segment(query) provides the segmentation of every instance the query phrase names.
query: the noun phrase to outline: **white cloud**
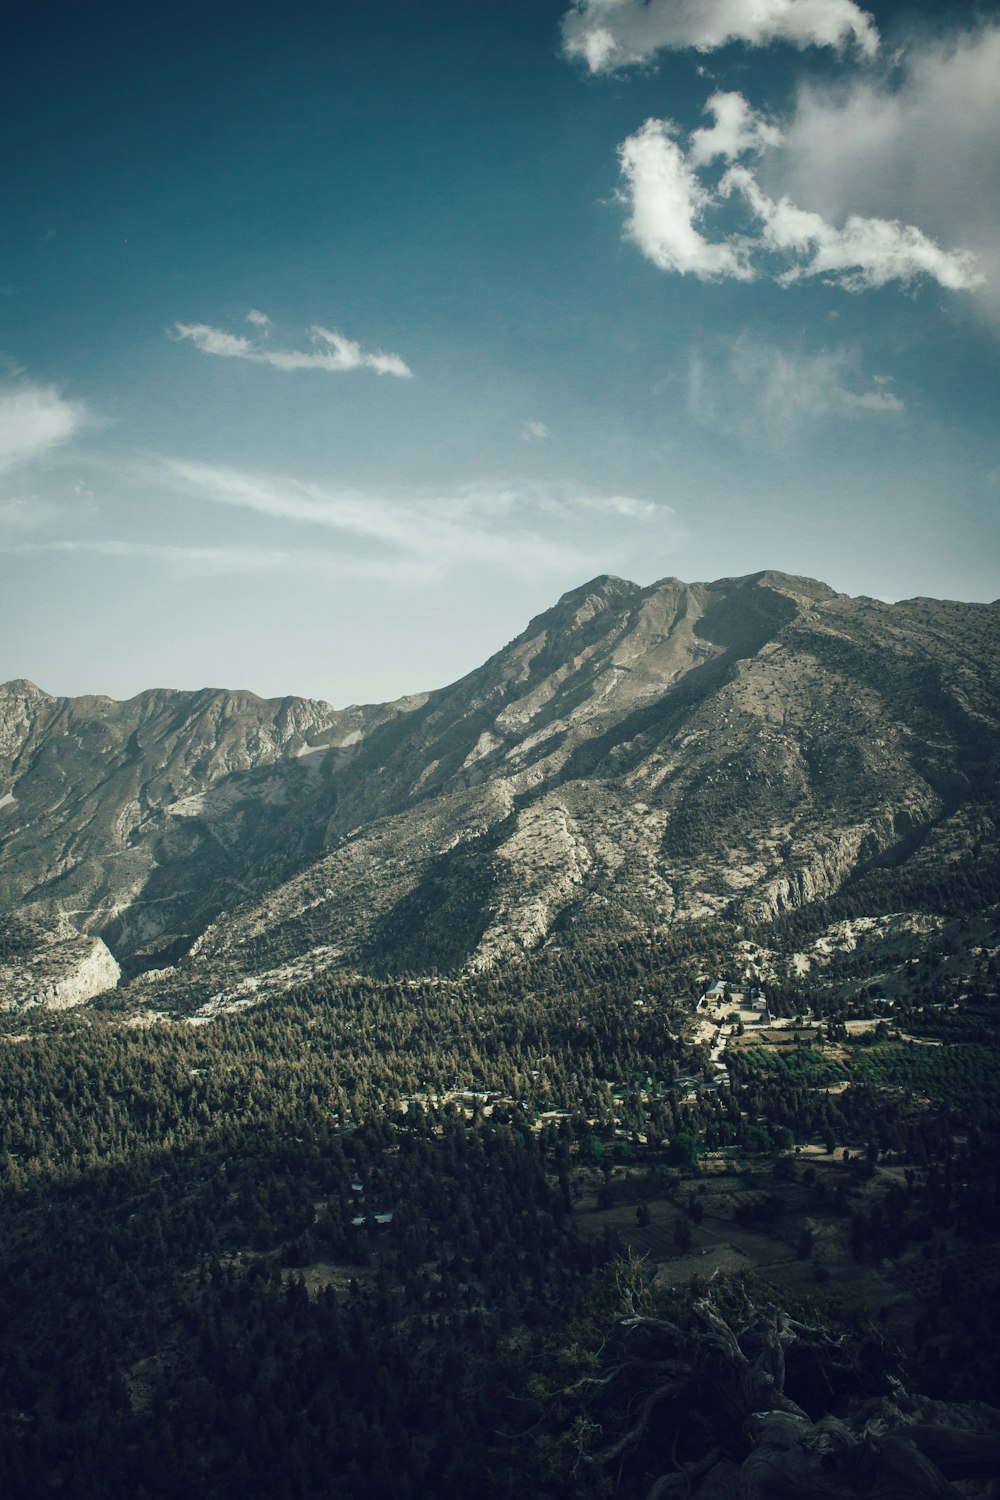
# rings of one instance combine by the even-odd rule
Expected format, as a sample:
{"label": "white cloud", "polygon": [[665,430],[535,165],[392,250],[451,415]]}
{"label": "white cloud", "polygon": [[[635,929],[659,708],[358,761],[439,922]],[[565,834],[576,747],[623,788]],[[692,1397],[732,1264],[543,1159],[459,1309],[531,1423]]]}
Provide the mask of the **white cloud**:
{"label": "white cloud", "polygon": [[86,413],[83,404],[66,400],[54,386],[20,382],[0,388],[0,471],[37,458],[77,433],[85,420]]}
{"label": "white cloud", "polygon": [[694,49],[704,53],[737,41],[756,47],[784,41],[802,49],[811,45],[842,49],[850,44],[868,58],[878,50],[879,38],[872,17],[851,0],[578,0],[563,18],[564,52],[583,61],[592,73],[610,72],[647,61],[661,50]]}
{"label": "white cloud", "polygon": [[335,533],[339,546],[395,563],[405,563],[432,580],[456,568],[483,565],[523,578],[544,578],[593,563],[593,550],[582,536],[578,543],[568,543],[562,523],[549,535],[544,523],[571,522],[586,511],[647,524],[661,517],[668,529],[673,525],[672,513],[626,496],[597,496],[560,487],[548,489],[532,485],[477,485],[437,495],[376,496],[355,490],[339,490],[287,478],[198,463],[174,461],[166,465],[166,478],[202,500],[271,517],[275,522],[306,524]]}
{"label": "white cloud", "polygon": [[[946,249],[915,223],[849,211],[838,225],[813,208],[803,208],[787,194],[775,198],[760,183],[761,168],[735,159],[751,154],[763,157],[766,171],[769,155],[782,156],[786,133],[752,109],[739,93],[715,93],[708,102],[714,125],[691,132],[687,149],[680,143],[678,127],[668,120],[649,120],[619,147],[623,185],[618,196],[630,209],[623,232],[657,268],[704,279],[769,277],[785,285],[817,276],[853,291],[928,278],[947,290],[972,291],[986,282],[977,257],[968,249]],[[705,232],[706,221],[734,197],[750,210],[755,228],[709,238]],[[709,170],[718,159],[732,164],[714,181]]]}
{"label": "white cloud", "polygon": [[544,422],[529,420],[522,425],[522,437],[528,440],[544,440],[550,438],[550,430]]}
{"label": "white cloud", "polygon": [[265,314],[257,309],[249,309],[246,315],[246,320],[252,324],[266,330],[271,327],[271,319]]}
{"label": "white cloud", "polygon": [[780,129],[751,107],[741,93],[720,91],[710,97],[704,109],[714,117],[713,126],[695,130],[690,137],[689,159],[692,166],[700,167],[719,157],[729,163],[749,152],[760,152],[764,147],[778,145],[782,139]]}
{"label": "white cloud", "polygon": [[[1000,25],[992,23],[952,36],[948,42],[921,42],[893,57],[878,76],[869,70],[822,84],[804,84],[787,120],[768,119],[737,92],[718,90],[706,102],[713,123],[684,135],[672,121],[652,118],[620,145],[621,199],[628,211],[623,233],[659,269],[709,280],[769,278],[786,285],[817,277],[851,291],[927,280],[946,290],[974,294],[978,306],[1000,324],[1000,63]],[[850,4],[769,0],[581,0],[566,19],[567,43],[596,38],[592,64],[597,71],[646,57],[655,45],[715,45],[722,34],[759,42],[776,37],[840,44],[852,35],[863,51],[873,51],[875,34],[864,12]],[[751,216],[736,233],[737,209]]]}
{"label": "white cloud", "polygon": [[688,383],[688,408],[697,421],[756,440],[764,433],[779,446],[791,441],[805,425],[827,418],[895,417],[905,411],[905,403],[891,390],[892,379],[880,374],[866,381],[859,368],[860,360],[855,350],[845,347],[809,352],[799,348],[782,346],[744,332],[726,347],[717,344],[696,352],[691,359]]}
{"label": "white cloud", "polygon": [[360,345],[336,332],[314,325],[310,331],[313,338],[325,347],[326,352],[319,356],[322,368],[346,370],[363,367],[371,368],[380,374],[390,374],[405,378],[413,373],[398,355],[379,352],[371,353],[363,352]]}
{"label": "white cloud", "polygon": [[[277,350],[257,344],[244,336],[234,335],[205,324],[175,323],[176,338],[190,341],[203,353],[269,365],[285,371],[308,369],[337,372],[366,368],[404,378],[410,377],[412,372],[399,355],[364,351],[360,344],[335,331],[314,324],[308,331],[315,347],[310,351]],[[253,309],[247,318],[267,333],[271,321],[265,315]]]}
{"label": "white cloud", "polygon": [[717,200],[697,176],[688,158],[674,137],[677,128],[669,121],[650,119],[618,148],[624,185],[621,196],[631,209],[623,231],[652,263],[662,270],[693,274],[700,279],[734,278],[749,279],[752,275],[742,244],[707,241],[699,227],[706,212]]}
{"label": "white cloud", "polygon": [[933,241],[961,246],[974,254],[985,279],[976,292],[974,304],[1000,324],[1000,70],[1000,25],[994,24],[953,36],[949,42],[917,45],[904,54],[899,70],[888,78],[859,76],[833,86],[806,85],[800,90],[794,111],[784,127],[781,147],[766,156],[757,175],[762,187],[773,200],[786,196],[830,222],[843,222],[852,215],[915,224]]}
{"label": "white cloud", "polygon": [[946,251],[915,226],[892,220],[850,214],[841,228],[830,223],[819,213],[799,208],[787,196],[775,201],[763,192],[749,168],[738,165],[729,169],[720,187],[724,194],[738,190],[761,223],[760,247],[777,252],[791,262],[778,272],[776,279],[785,284],[818,275],[851,291],[883,286],[894,280],[905,284],[926,275],[948,290],[970,290],[985,280],[970,251]]}

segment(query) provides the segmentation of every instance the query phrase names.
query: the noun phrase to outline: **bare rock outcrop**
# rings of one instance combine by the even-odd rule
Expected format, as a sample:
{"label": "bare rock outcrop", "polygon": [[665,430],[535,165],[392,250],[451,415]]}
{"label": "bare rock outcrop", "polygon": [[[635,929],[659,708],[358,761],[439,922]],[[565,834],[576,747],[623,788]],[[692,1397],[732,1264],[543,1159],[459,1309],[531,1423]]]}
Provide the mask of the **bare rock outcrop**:
{"label": "bare rock outcrop", "polygon": [[0,1011],[18,1012],[39,1007],[51,1011],[71,1009],[117,987],[122,970],[102,939],[73,932],[65,925],[55,933],[44,932],[32,926],[30,944],[25,944],[20,953],[7,955],[6,961],[0,963]]}

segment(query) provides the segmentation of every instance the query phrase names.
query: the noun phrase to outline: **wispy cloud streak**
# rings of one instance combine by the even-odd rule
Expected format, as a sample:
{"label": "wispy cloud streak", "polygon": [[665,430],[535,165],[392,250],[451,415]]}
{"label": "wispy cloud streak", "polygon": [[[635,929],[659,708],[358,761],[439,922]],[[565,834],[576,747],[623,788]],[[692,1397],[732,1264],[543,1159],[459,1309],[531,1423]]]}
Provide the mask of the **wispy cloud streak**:
{"label": "wispy cloud streak", "polygon": [[904,402],[892,388],[892,380],[879,374],[866,379],[860,369],[860,358],[856,350],[845,346],[812,352],[777,344],[745,332],[727,344],[708,345],[692,354],[688,375],[688,406],[691,414],[700,424],[735,433],[757,444],[764,435],[778,449],[792,444],[804,430],[825,419],[894,419],[906,411]]}
{"label": "wispy cloud streak", "polygon": [[[201,353],[267,365],[284,371],[311,370],[341,373],[359,369],[370,369],[377,373],[409,378],[413,372],[398,354],[365,351],[359,343],[338,332],[316,324],[308,330],[314,348],[307,350],[280,350],[242,335],[234,334],[207,324],[178,322],[173,326],[176,339],[190,341]],[[266,336],[272,324],[266,314],[254,309],[248,313],[248,320]]]}
{"label": "wispy cloud streak", "polygon": [[483,566],[523,578],[544,578],[593,561],[586,545],[565,541],[566,523],[587,515],[614,517],[640,525],[658,522],[677,529],[670,509],[631,497],[595,495],[584,491],[526,485],[477,485],[437,495],[376,496],[353,490],[337,490],[292,479],[251,473],[228,467],[176,461],[166,465],[170,481],[214,504],[250,511],[282,523],[304,524],[337,534],[340,546],[373,550],[391,558],[406,558],[432,579],[456,568]]}
{"label": "wispy cloud streak", "polygon": [[188,545],[140,541],[117,538],[65,538],[40,542],[0,544],[0,555],[25,557],[50,555],[87,556],[114,560],[145,561],[162,564],[174,572],[199,575],[263,574],[281,572],[317,574],[341,578],[358,577],[393,583],[423,583],[427,570],[409,561],[343,556],[321,550]]}

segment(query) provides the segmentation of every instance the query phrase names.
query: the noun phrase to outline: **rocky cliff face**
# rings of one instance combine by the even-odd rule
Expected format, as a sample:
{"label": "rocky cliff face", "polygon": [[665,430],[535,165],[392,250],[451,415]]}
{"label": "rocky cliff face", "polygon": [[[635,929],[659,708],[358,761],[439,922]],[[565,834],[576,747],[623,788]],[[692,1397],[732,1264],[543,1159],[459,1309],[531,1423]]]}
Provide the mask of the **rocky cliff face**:
{"label": "rocky cliff face", "polygon": [[648,588],[604,577],[569,593],[482,667],[450,687],[390,706],[337,712],[322,704],[225,694],[145,694],[130,703],[52,700],[22,682],[2,689],[0,895],[49,913],[64,912],[135,968],[187,953],[178,975],[215,994],[246,980],[343,964],[386,969],[491,965],[567,932],[649,928],[715,915],[760,920],[829,894],[876,861],[927,864],[996,846],[1000,655],[1000,608],[925,600],[890,605],[838,595],[815,581],[765,573],[692,586],[670,578]]}
{"label": "rocky cliff face", "polygon": [[56,931],[48,931],[30,923],[16,922],[12,925],[17,940],[10,942],[11,924],[5,924],[4,935],[8,939],[0,950],[0,1012],[24,1011],[39,1007],[48,1010],[65,1010],[84,1003],[116,987],[121,977],[119,965],[101,939],[81,935],[64,922]]}

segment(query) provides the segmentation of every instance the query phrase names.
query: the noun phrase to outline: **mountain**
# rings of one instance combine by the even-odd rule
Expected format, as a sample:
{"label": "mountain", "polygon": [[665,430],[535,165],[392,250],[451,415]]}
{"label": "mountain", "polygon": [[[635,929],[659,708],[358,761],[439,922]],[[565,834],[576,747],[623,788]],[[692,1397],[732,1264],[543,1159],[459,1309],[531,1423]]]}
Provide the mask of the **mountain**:
{"label": "mountain", "polygon": [[266,701],[246,692],[149,690],[122,704],[105,697],[55,698],[23,679],[0,686],[0,910],[20,907],[38,922],[69,920],[82,932],[98,934],[133,970],[184,952],[206,923],[229,904],[268,889],[323,846],[323,819],[332,775],[372,726],[407,709],[409,702],[337,711],[324,703],[291,697]]}
{"label": "mountain", "polygon": [[0,906],[102,938],[127,975],[161,971],[138,985],[232,1003],[333,965],[382,972],[489,967],[552,941],[721,917],[759,923],[833,895],[880,867],[926,879],[997,853],[1000,606],[918,599],[893,604],[841,595],[813,580],[766,572],[699,585],[668,578],[647,587],[604,576],[568,593],[481,667],[453,685],[392,704],[339,710],[303,699],[260,700],[250,694],[151,692],[122,704],[104,698],[56,699],[21,681],[0,689]]}

